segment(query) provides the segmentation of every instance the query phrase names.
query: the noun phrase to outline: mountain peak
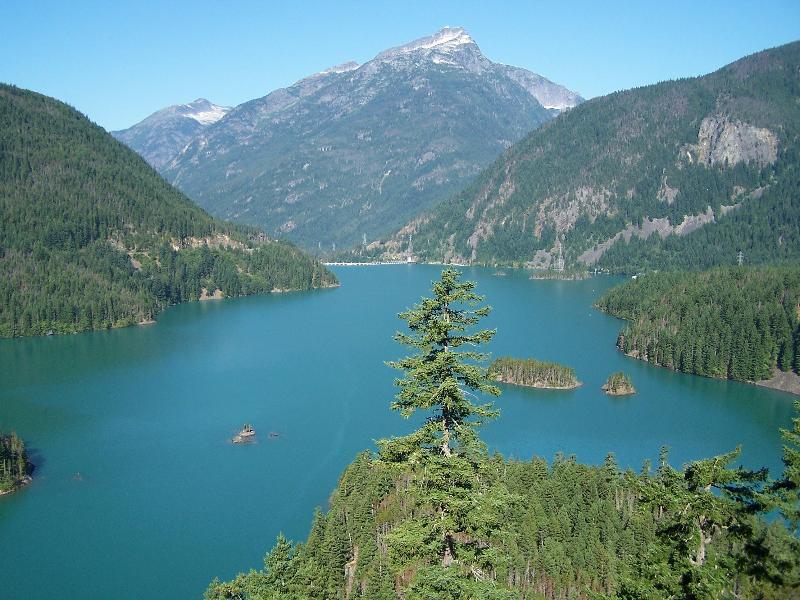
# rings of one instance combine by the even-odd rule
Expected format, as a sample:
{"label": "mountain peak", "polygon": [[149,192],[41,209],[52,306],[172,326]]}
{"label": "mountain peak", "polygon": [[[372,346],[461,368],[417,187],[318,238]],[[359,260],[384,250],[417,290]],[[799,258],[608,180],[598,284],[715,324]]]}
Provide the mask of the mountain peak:
{"label": "mountain peak", "polygon": [[418,39],[408,43],[387,50],[377,55],[376,59],[382,59],[394,57],[421,50],[429,50],[450,51],[458,49],[462,46],[469,45],[475,45],[474,41],[464,28],[460,27],[452,27],[446,26],[432,35]]}
{"label": "mountain peak", "polygon": [[181,116],[192,119],[203,125],[207,125],[212,124],[224,117],[230,109],[230,107],[219,106],[203,98],[197,98],[194,102],[178,107],[178,112]]}
{"label": "mountain peak", "polygon": [[[484,56],[470,35],[462,27],[447,27],[422,38],[399,45],[360,65],[350,62],[305,77],[288,86],[242,104],[212,126],[203,129],[194,118],[184,118],[148,138],[134,138],[130,145],[151,156],[159,139],[170,159],[158,167],[162,174],[219,215],[256,225],[265,231],[313,248],[334,243],[340,246],[385,234],[454,192],[512,144],[539,125],[551,119],[561,107],[577,104],[564,96],[571,92],[537,75],[495,63]],[[176,130],[187,131],[190,137],[173,134]]]}

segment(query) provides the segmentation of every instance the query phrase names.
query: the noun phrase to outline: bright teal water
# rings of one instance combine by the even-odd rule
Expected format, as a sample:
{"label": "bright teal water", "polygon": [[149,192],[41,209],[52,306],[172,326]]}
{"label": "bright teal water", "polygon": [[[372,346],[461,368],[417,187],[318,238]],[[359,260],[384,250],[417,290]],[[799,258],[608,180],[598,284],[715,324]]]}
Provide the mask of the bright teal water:
{"label": "bright teal water", "polygon": [[[34,483],[19,494],[0,497],[0,588],[22,598],[198,598],[213,575],[228,578],[240,570],[256,567],[280,530],[296,540],[306,537],[314,507],[324,505],[343,468],[376,438],[404,431],[408,424],[388,410],[394,373],[382,363],[402,352],[390,337],[402,324],[395,315],[426,293],[439,268],[403,265],[338,269],[341,289],[186,305],[166,311],[157,325],[73,336],[2,341],[0,345],[0,430],[15,428],[27,441],[39,466]],[[584,386],[570,393],[506,387],[498,403],[503,415],[483,433],[490,446],[517,458],[575,452],[581,461],[598,463],[613,449],[622,465],[638,469],[645,458],[656,458],[660,444],[672,445],[675,464],[744,445],[744,463],[780,471],[780,441],[776,428],[790,423],[792,396],[746,385],[675,374],[622,356],[613,346],[621,323],[590,308],[596,296],[616,282],[604,277],[581,282],[529,281],[521,272],[494,278],[489,270],[466,270],[495,309],[489,320],[499,331],[490,348],[495,355],[533,356],[575,366]],[[612,399],[599,390],[609,373],[622,369],[629,373],[640,393],[630,398]],[[235,447],[227,441],[246,420],[259,431],[259,444]],[[270,429],[281,433],[275,441],[267,438]]]}

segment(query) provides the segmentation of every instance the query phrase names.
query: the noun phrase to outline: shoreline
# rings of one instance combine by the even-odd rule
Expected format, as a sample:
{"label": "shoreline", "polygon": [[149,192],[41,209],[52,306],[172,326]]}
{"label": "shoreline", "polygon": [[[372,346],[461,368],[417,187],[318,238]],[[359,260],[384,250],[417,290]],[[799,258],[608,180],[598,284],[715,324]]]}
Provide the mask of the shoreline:
{"label": "shoreline", "polygon": [[800,397],[800,375],[792,372],[783,372],[776,368],[773,371],[773,376],[768,379],[752,382],[758,386],[781,391],[795,395]]}
{"label": "shoreline", "polygon": [[708,376],[699,374],[689,373],[661,365],[642,358],[636,354],[624,352],[617,346],[618,351],[623,353],[627,357],[644,362],[652,366],[691,376],[723,381],[728,381],[752,385],[784,392],[796,396],[800,396],[800,375],[792,372],[783,372],[775,367],[773,371],[773,376],[769,379],[754,381],[737,380],[728,378]]}
{"label": "shoreline", "polygon": [[381,261],[359,262],[337,262],[321,262],[325,267],[332,266],[370,266],[393,265],[420,264],[415,262],[401,261]]}
{"label": "shoreline", "polygon": [[523,271],[531,273],[529,280],[582,281],[605,273],[593,273],[588,270],[577,274],[571,273],[566,276],[556,272],[550,273],[549,271],[521,266],[474,264],[434,261],[371,261],[357,262],[325,261],[321,262],[325,267],[334,266],[349,267],[395,265],[427,265],[460,268],[469,268],[506,269]]}
{"label": "shoreline", "polygon": [[[306,289],[296,288],[286,288],[288,289],[275,288],[271,290],[252,294],[245,294],[238,296],[226,296],[222,295],[216,296],[199,297],[195,300],[186,300],[182,302],[165,306],[159,313],[159,314],[174,306],[178,306],[195,302],[206,302],[212,300],[223,300],[250,297],[270,294],[312,291],[326,289],[334,289],[342,286],[338,281],[337,283],[327,283]],[[50,334],[51,333],[44,333],[32,335],[14,335],[7,337],[0,336],[0,340],[5,339],[38,338],[36,337],[74,335],[79,334],[114,330],[137,326],[145,326],[157,324],[158,320],[156,314],[153,317],[127,323],[123,325],[114,324],[106,328],[101,328],[78,330],[74,330]]]}
{"label": "shoreline", "polygon": [[632,389],[624,391],[613,391],[602,386],[601,388],[604,393],[608,396],[616,397],[625,396],[629,396],[634,395],[637,393],[635,389]]}
{"label": "shoreline", "polygon": [[495,378],[494,381],[507,385],[537,389],[554,390],[572,390],[580,387],[584,384],[578,380],[574,385],[562,386],[548,385],[536,383],[532,384],[524,384],[511,381],[507,381],[501,378]]}
{"label": "shoreline", "polygon": [[8,495],[19,491],[32,482],[33,480],[32,476],[26,475],[16,486],[6,490],[0,490],[0,496]]}

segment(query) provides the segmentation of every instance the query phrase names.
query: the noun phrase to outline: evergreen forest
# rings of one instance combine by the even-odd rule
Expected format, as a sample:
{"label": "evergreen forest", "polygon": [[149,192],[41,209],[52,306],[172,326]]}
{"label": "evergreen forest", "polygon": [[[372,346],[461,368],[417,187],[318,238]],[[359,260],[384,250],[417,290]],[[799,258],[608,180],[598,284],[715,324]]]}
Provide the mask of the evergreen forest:
{"label": "evergreen forest", "polygon": [[520,359],[509,357],[499,357],[493,361],[489,367],[488,373],[489,377],[501,382],[533,387],[556,388],[573,388],[580,385],[577,379],[573,368],[551,362],[541,361],[534,359]]}
{"label": "evergreen forest", "polygon": [[72,108],[49,97],[7,85],[0,85],[0,337],[65,333],[124,326],[150,320],[167,306],[213,294],[228,296],[335,285],[336,279],[328,270],[291,245],[268,240],[256,230],[215,220],[167,183],[137,155]]}
{"label": "evergreen forest", "polygon": [[633,236],[629,242],[617,241],[603,256],[596,265],[613,273],[628,273],[650,270],[693,270],[735,265],[741,252],[743,264],[755,266],[800,263],[800,173],[798,169],[799,160],[795,151],[788,151],[782,175],[770,184],[756,202],[746,202],[717,218],[715,222],[704,226],[684,236],[673,234],[662,239],[659,235],[652,235],[645,240]]}
{"label": "evergreen forest", "polygon": [[648,273],[613,289],[597,301],[597,308],[629,322],[619,334],[617,345],[626,354],[668,368],[692,374],[752,382],[771,378],[775,369],[797,373],[800,366],[800,266],[793,266],[759,268],[737,267],[720,268],[699,272],[670,272]]}

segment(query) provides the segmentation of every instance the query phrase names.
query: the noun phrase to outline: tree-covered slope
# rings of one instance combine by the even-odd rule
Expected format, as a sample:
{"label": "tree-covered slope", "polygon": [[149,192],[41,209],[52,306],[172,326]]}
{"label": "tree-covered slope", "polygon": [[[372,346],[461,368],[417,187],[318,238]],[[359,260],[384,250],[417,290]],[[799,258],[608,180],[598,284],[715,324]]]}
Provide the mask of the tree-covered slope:
{"label": "tree-covered slope", "polygon": [[[409,223],[388,242],[371,250],[389,257],[407,253],[409,234],[413,234],[413,253],[420,259],[488,263],[513,263],[545,268],[552,266],[561,251],[568,265],[611,267],[634,272],[644,265],[691,266],[732,263],[739,249],[760,262],[799,257],[800,198],[798,194],[798,135],[800,131],[800,42],[751,55],[706,76],[665,82],[593,99],[559,116],[519,141],[463,191]],[[771,228],[776,221],[783,221],[778,229]]]}
{"label": "tree-covered slope", "polygon": [[720,268],[704,272],[648,273],[613,289],[596,303],[599,308],[630,323],[619,333],[617,344],[624,352],[655,364],[693,374],[744,381],[757,381],[772,378],[774,368],[796,373],[800,367],[800,266],[768,268]]}
{"label": "tree-covered slope", "polygon": [[265,240],[255,231],[215,220],[168,184],[137,155],[72,108],[47,96],[0,84],[0,336],[61,333],[127,325],[148,320],[167,305],[199,298],[205,290],[231,296],[282,289],[302,289],[334,284],[333,275],[294,247]]}
{"label": "tree-covered slope", "polygon": [[[558,456],[550,463],[537,457],[525,462],[494,457],[483,461],[480,471],[488,511],[474,513],[472,527],[460,537],[482,548],[482,560],[464,556],[445,568],[432,550],[421,542],[421,532],[407,527],[416,519],[434,520],[429,499],[412,492],[413,482],[424,476],[420,471],[391,469],[364,452],[346,469],[330,499],[328,511],[315,513],[306,543],[293,545],[281,537],[265,558],[263,570],[246,572],[227,582],[213,580],[206,593],[206,600],[318,600],[363,598],[373,600],[559,600],[567,598],[605,600],[730,599],[797,598],[800,581],[799,545],[781,522],[768,525],[727,499],[720,500],[704,489],[689,491],[698,470],[712,468],[713,460],[699,461],[682,472],[663,464],[656,473],[620,471],[612,454],[602,466],[583,465],[571,457]],[[692,566],[681,543],[695,543],[692,522],[703,509],[728,512],[733,531],[716,530],[702,565]],[[502,489],[513,501],[495,505],[492,490]],[[724,522],[717,511],[715,527]]]}

